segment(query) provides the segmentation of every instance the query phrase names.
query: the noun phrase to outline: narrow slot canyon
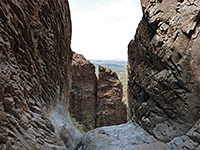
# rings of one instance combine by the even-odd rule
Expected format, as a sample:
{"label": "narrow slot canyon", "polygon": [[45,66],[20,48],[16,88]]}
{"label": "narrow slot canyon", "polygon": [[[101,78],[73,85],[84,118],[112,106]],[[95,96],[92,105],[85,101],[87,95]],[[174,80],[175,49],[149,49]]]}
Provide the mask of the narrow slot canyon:
{"label": "narrow slot canyon", "polygon": [[83,126],[82,129],[86,132],[90,130],[98,127],[105,126],[118,125],[127,122],[127,106],[122,102],[123,96],[123,86],[121,81],[120,81],[116,72],[108,68],[101,66],[102,65],[97,66],[98,71],[98,75],[96,75],[95,65],[85,59],[83,55],[79,54],[73,53],[72,66],[72,89],[70,94],[69,107],[69,111],[73,119],[77,125]]}
{"label": "narrow slot canyon", "polygon": [[[94,69],[98,64],[96,60],[88,60],[81,54],[75,53],[72,45],[76,44],[72,42],[73,33],[73,11],[70,11],[71,6],[68,0],[0,0],[0,150],[7,150],[157,150],[200,150],[200,64],[199,60],[200,38],[200,0],[140,0],[140,10],[143,14],[136,31],[135,36],[126,44],[128,56],[126,71],[119,72],[104,65],[98,65],[98,72]],[[95,40],[91,44],[95,44],[97,49],[102,48],[99,40],[89,36]],[[122,94],[127,83],[127,97]],[[80,34],[80,45],[85,34]],[[110,38],[110,42],[120,43],[121,42]],[[127,71],[127,82],[126,84],[125,74],[119,74]],[[120,30],[117,35],[123,34]],[[105,36],[105,41],[109,40]]]}

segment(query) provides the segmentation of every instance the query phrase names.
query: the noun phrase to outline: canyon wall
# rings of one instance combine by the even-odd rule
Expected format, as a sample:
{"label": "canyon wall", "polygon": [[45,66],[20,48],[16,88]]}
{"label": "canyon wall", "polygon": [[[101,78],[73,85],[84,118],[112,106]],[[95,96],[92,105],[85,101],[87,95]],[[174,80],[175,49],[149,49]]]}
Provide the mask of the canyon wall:
{"label": "canyon wall", "polygon": [[[94,66],[84,60],[82,56],[74,56],[80,61],[78,65],[72,63],[73,67],[81,67],[76,70],[71,70],[72,54],[70,46],[71,42],[71,21],[68,0],[60,0],[56,1],[50,0],[37,1],[9,0],[0,0],[0,7],[0,150],[21,150],[26,149],[33,150],[37,149],[44,150],[48,149],[65,150],[71,150],[81,143],[84,149],[107,149],[111,150],[120,149],[134,150],[143,149],[169,149],[173,150],[182,149],[200,149],[200,94],[200,68],[200,0],[155,0],[141,1],[144,15],[139,25],[134,39],[128,45],[128,100],[129,110],[128,114],[131,121],[123,125],[98,128],[85,134],[81,141],[82,136],[72,125],[68,109],[69,97],[77,99],[77,101],[70,102],[72,112],[79,112],[85,113],[89,110],[97,121],[90,118],[80,118],[86,122],[90,122],[96,126],[111,125],[108,121],[116,121],[126,113],[121,107],[122,87],[115,73],[105,67],[99,67],[99,82],[94,76]],[[83,101],[83,98],[91,100],[83,102],[81,106],[77,106],[79,100]],[[85,78],[91,85],[86,86],[86,81],[76,82]],[[72,83],[71,72],[77,75]],[[89,94],[82,97],[81,93]],[[87,72],[86,66],[91,67]],[[70,96],[71,84],[73,88]],[[88,88],[79,90],[83,86]],[[109,110],[116,115],[109,114]]]}
{"label": "canyon wall", "polygon": [[128,88],[129,114],[129,119],[133,119],[157,139],[165,142],[169,141],[178,136],[185,135],[187,132],[195,123],[199,119],[200,103],[200,75],[199,66],[200,38],[200,1],[196,0],[188,1],[184,0],[180,1],[174,0],[150,0],[148,4],[147,4],[142,1],[144,14],[142,20],[139,24],[135,37],[135,39],[130,42],[128,48],[128,77],[129,75]]}
{"label": "canyon wall", "polygon": [[106,149],[113,150],[117,149],[136,150],[144,149],[175,150],[200,150],[200,144],[200,77],[200,18],[200,0],[141,0],[141,4],[143,13],[143,17],[138,26],[135,38],[129,43],[128,48],[128,116],[130,121],[126,124],[114,126],[98,128],[85,134],[82,139],[83,147],[87,149]]}
{"label": "canyon wall", "polygon": [[95,66],[84,58],[83,55],[74,53],[72,63],[72,89],[70,95],[70,106],[69,110],[72,117],[76,119],[80,123],[84,125],[89,130],[93,129],[97,127],[106,126],[116,125],[127,122],[127,110],[126,106],[122,102],[123,90],[121,81],[119,81],[117,74],[113,71],[111,69],[99,66],[98,75],[98,80],[95,73]]}
{"label": "canyon wall", "polygon": [[108,68],[102,67],[104,66],[99,66],[98,75],[98,84],[97,103],[97,120],[96,127],[107,126],[122,124],[127,122],[127,109],[125,103],[124,105],[122,101],[123,93],[123,89],[121,81],[118,78],[117,73],[112,70]]}
{"label": "canyon wall", "polygon": [[74,53],[73,55],[72,66],[72,89],[70,95],[70,104],[69,111],[73,118],[74,118],[88,129],[94,129],[96,126],[96,105],[97,85],[97,78],[95,72],[95,66],[85,59],[83,55]]}
{"label": "canyon wall", "polygon": [[20,149],[26,149],[33,150],[38,149],[42,150],[51,149],[73,149],[79,141],[82,135],[72,126],[68,111],[69,92],[71,85],[71,74],[70,69],[71,65],[72,55],[70,48],[71,40],[71,22],[68,0],[50,1],[46,0],[40,1],[8,0],[1,0],[0,3],[0,149],[7,149],[11,150]]}

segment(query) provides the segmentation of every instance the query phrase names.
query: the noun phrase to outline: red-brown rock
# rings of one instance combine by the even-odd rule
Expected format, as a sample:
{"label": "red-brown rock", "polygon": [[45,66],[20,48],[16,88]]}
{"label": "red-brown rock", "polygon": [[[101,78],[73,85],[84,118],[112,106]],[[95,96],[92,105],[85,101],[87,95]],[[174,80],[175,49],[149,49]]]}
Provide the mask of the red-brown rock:
{"label": "red-brown rock", "polygon": [[70,96],[70,105],[69,110],[71,114],[77,121],[86,126],[86,128],[91,129],[95,128],[96,112],[96,103],[97,83],[97,78],[95,72],[95,66],[85,59],[83,55],[78,54],[74,53],[73,55],[72,66],[72,90]]}
{"label": "red-brown rock", "polygon": [[85,59],[83,55],[78,54],[74,53],[73,55],[72,68],[72,79],[73,77],[72,90],[70,96],[70,107],[69,109],[71,114],[79,123],[83,124],[86,128],[91,129],[102,126],[115,125],[127,122],[127,115],[126,106],[122,102],[123,91],[121,82],[119,80],[116,73],[110,69],[99,66],[99,79],[97,79],[95,72],[95,66]]}
{"label": "red-brown rock", "polygon": [[100,66],[99,65],[98,80],[98,85],[97,104],[97,122],[96,127],[107,126],[113,125],[117,125],[123,123],[125,123],[127,120],[127,112],[125,104],[122,103],[123,91],[122,85],[121,81],[119,81],[117,74],[113,71],[111,69]]}
{"label": "red-brown rock", "polygon": [[60,150],[73,149],[78,142],[76,137],[80,135],[72,126],[68,114],[68,106],[70,87],[70,82],[71,78],[70,73],[71,61],[72,57],[70,48],[71,38],[71,21],[68,0],[41,0],[37,1],[15,0],[0,0],[0,150],[40,150],[55,149]]}

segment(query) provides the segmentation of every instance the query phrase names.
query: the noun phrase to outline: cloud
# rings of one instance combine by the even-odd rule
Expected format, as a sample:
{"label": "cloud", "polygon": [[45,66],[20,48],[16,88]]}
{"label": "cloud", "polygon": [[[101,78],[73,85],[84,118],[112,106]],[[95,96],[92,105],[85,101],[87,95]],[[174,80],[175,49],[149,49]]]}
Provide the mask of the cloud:
{"label": "cloud", "polygon": [[[134,2],[134,0],[119,0],[103,1],[99,2],[96,0],[91,5],[83,6],[79,3],[71,3],[72,25],[73,30],[72,37],[72,48],[75,52],[83,54],[87,59],[120,59],[127,60],[127,46],[130,40],[134,38],[134,35],[138,24],[142,16],[142,12],[141,9],[140,4]],[[87,1],[84,2],[87,3]]]}

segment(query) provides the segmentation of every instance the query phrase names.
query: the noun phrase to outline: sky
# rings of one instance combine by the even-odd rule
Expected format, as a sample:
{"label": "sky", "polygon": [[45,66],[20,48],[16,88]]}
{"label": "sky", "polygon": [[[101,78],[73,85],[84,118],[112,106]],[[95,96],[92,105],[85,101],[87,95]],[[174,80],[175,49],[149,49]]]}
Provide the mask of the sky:
{"label": "sky", "polygon": [[71,12],[72,24],[72,43],[71,47],[74,52],[84,55],[86,59],[95,59],[112,60],[114,59],[127,60],[127,47],[131,39],[135,38],[134,37],[137,26],[142,17],[142,12],[140,4],[140,0],[69,0]]}

